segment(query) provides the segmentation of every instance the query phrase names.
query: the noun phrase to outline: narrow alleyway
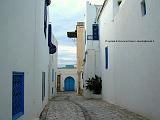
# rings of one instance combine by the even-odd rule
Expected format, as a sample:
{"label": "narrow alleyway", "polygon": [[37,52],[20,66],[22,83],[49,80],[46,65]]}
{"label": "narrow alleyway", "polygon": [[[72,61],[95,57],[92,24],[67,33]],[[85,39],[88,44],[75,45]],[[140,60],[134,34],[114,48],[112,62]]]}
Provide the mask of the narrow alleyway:
{"label": "narrow alleyway", "polygon": [[85,99],[81,96],[77,96],[76,93],[70,92],[72,93],[59,93],[56,98],[52,99],[45,108],[41,116],[40,115],[40,120],[149,120],[145,118],[132,112],[130,112],[117,106],[110,104],[101,100],[96,100],[92,99],[88,100]]}

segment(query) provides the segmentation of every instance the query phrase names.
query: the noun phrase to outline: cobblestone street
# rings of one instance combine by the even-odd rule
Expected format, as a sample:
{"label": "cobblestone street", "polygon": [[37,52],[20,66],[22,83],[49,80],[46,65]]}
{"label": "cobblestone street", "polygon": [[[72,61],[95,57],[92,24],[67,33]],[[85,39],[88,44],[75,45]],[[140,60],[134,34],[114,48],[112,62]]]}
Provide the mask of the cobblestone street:
{"label": "cobblestone street", "polygon": [[89,99],[89,100],[84,99],[82,96],[77,96],[76,93],[71,93],[59,93],[55,98],[51,100],[45,108],[40,117],[40,120],[150,120],[127,110],[115,105],[107,103],[107,102],[100,100]]}

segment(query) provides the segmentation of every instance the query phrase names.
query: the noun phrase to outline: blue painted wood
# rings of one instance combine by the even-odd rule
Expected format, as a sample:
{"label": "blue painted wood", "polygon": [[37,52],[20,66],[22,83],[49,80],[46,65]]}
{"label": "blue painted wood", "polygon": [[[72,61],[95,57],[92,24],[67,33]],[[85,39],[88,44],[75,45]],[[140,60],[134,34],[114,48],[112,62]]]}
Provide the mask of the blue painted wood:
{"label": "blue painted wood", "polygon": [[15,120],[24,114],[24,72],[12,72],[12,120]]}
{"label": "blue painted wood", "polygon": [[65,80],[65,91],[74,91],[75,90],[74,85],[75,87],[75,82],[74,78],[70,77],[67,77]]}
{"label": "blue painted wood", "polygon": [[49,54],[54,54],[56,51],[57,50],[56,47],[52,42],[52,25],[50,23],[48,26],[48,42],[49,50]]}
{"label": "blue painted wood", "polygon": [[92,27],[93,36],[93,40],[99,40],[99,29],[98,24],[93,24]]}
{"label": "blue painted wood", "polygon": [[52,81],[54,81],[54,76],[55,72],[54,74],[54,69],[52,69]]}
{"label": "blue painted wood", "polygon": [[106,66],[105,66],[107,70],[108,68],[108,47],[106,47],[105,50],[106,64]]}

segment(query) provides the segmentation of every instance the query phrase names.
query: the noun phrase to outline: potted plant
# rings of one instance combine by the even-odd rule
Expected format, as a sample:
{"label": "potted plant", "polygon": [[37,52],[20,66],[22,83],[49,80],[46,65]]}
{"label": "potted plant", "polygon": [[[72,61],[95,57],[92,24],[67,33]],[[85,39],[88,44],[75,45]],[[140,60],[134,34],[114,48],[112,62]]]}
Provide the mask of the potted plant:
{"label": "potted plant", "polygon": [[102,86],[102,82],[101,78],[96,75],[95,76],[95,77],[90,78],[87,80],[86,81],[86,85],[87,83],[86,88],[88,90],[89,90],[94,94],[101,94]]}

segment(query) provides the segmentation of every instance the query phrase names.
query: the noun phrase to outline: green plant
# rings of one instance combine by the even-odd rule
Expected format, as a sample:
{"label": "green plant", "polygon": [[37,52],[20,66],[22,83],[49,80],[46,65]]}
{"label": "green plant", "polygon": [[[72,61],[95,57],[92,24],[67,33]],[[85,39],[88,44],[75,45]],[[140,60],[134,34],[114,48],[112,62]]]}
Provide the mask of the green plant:
{"label": "green plant", "polygon": [[87,83],[86,88],[87,89],[93,92],[93,94],[101,94],[102,86],[102,82],[101,78],[96,75],[95,76],[95,77],[90,78],[87,80],[86,81],[86,85]]}

